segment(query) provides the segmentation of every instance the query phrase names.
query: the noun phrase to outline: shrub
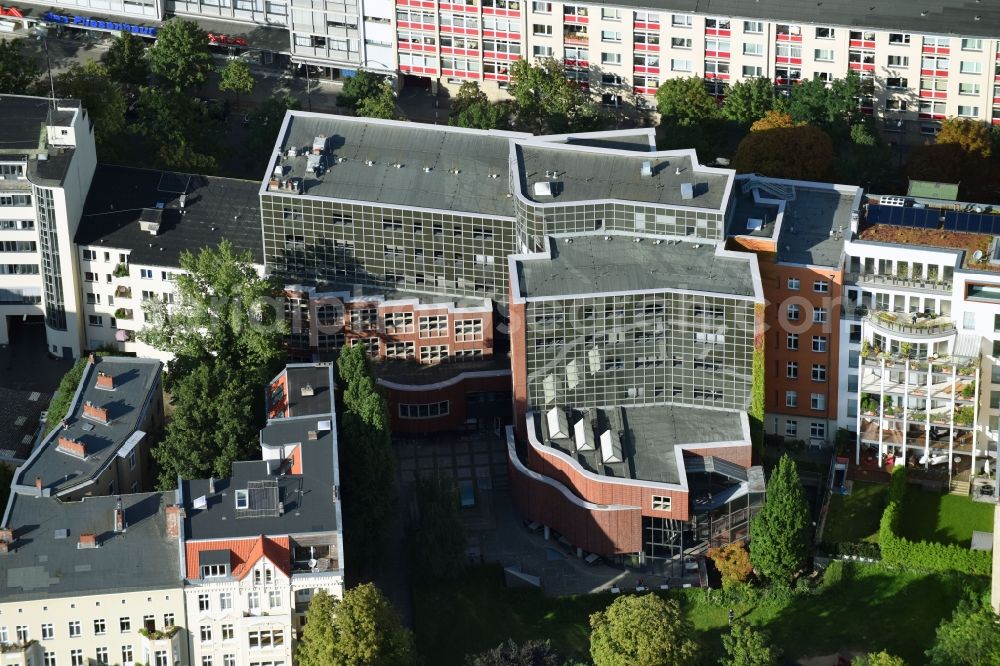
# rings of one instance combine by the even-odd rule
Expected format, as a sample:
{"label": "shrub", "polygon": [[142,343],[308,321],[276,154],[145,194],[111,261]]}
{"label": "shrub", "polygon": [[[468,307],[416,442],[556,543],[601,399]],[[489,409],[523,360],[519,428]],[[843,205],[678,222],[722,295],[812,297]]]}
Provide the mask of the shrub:
{"label": "shrub", "polygon": [[904,507],[906,488],[905,468],[895,468],[891,478],[889,492],[889,500],[880,522],[879,540],[883,561],[890,565],[918,569],[941,571],[952,570],[974,575],[989,576],[992,566],[992,554],[987,551],[974,551],[954,545],[929,542],[925,541],[913,542],[899,535],[899,527]]}

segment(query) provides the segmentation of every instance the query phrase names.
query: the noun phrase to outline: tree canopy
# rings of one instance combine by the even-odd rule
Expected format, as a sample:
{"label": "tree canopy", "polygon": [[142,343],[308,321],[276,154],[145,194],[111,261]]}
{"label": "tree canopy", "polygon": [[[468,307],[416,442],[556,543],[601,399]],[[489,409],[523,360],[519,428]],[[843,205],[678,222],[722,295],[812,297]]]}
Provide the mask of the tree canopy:
{"label": "tree canopy", "polygon": [[149,64],[146,58],[146,44],[142,38],[134,34],[122,31],[113,41],[101,60],[112,79],[132,89],[136,89],[140,86],[147,84],[149,76]]}
{"label": "tree canopy", "polygon": [[217,167],[216,155],[221,124],[218,119],[211,116],[208,109],[195,98],[169,87],[154,86],[140,87],[138,103],[139,121],[136,129],[147,141],[154,165],[161,168],[212,173]]}
{"label": "tree canopy", "polygon": [[395,503],[395,495],[393,483],[394,465],[390,447],[389,419],[387,405],[384,397],[377,387],[363,345],[355,345],[341,348],[337,363],[343,402],[343,410],[338,421],[341,431],[341,475],[344,497],[344,515],[345,531],[351,530],[352,538],[346,542],[347,558],[361,568],[375,564],[381,551],[382,540]]}
{"label": "tree canopy", "polygon": [[751,132],[740,141],[732,166],[740,173],[759,173],[772,177],[804,180],[821,181],[828,177],[833,159],[833,145],[830,136],[820,129],[811,125],[804,125]]}
{"label": "tree canopy", "polygon": [[712,561],[722,577],[722,583],[724,587],[747,580],[752,572],[753,567],[750,561],[749,554],[745,546],[739,542],[734,542],[722,547],[709,549],[708,556]]}
{"label": "tree canopy", "polygon": [[796,123],[792,118],[790,114],[776,110],[771,110],[763,114],[760,118],[751,124],[750,131],[754,132],[764,131],[781,128],[788,128],[797,126],[803,123]]}
{"label": "tree canopy", "polygon": [[30,86],[40,74],[40,70],[33,60],[25,54],[23,49],[24,39],[0,39],[0,94],[27,94]]}
{"label": "tree canopy", "polygon": [[694,630],[682,615],[679,604],[673,599],[664,599],[654,594],[639,595],[627,595],[616,598],[606,610],[590,615],[591,636],[590,641],[590,654],[595,666],[687,666],[698,661],[699,647],[694,637]]}
{"label": "tree canopy", "polygon": [[723,115],[728,119],[747,125],[761,118],[773,109],[775,104],[775,89],[771,79],[762,77],[756,77],[749,79],[736,81],[727,89],[722,108]]}
{"label": "tree canopy", "polygon": [[251,94],[255,87],[256,82],[249,66],[246,62],[240,59],[234,59],[229,61],[225,67],[220,71],[219,88],[220,91],[230,91],[235,93],[237,106],[239,103],[239,98],[240,94]]}
{"label": "tree canopy", "polygon": [[691,126],[719,116],[720,108],[718,102],[707,91],[704,80],[699,77],[669,78],[661,84],[655,95],[658,110],[663,118],[663,122],[679,126]]}
{"label": "tree canopy", "polygon": [[543,58],[534,64],[524,59],[516,60],[510,67],[510,80],[508,92],[513,99],[517,126],[523,130],[558,134],[573,131],[583,131],[596,128],[600,123],[601,115],[598,107],[588,93],[575,83],[568,81],[563,63],[552,58]]}
{"label": "tree canopy", "polygon": [[94,124],[95,141],[99,160],[103,162],[112,162],[121,158],[125,143],[126,123],[125,119],[126,105],[124,92],[105,67],[97,62],[91,61],[82,65],[75,63],[67,70],[59,74],[53,81],[57,97],[76,99],[80,100]]}
{"label": "tree canopy", "polygon": [[418,478],[416,485],[416,498],[418,518],[411,534],[411,540],[417,569],[435,578],[443,578],[456,575],[463,568],[466,542],[459,512],[459,500],[457,487],[453,479],[440,473]]}
{"label": "tree canopy", "polygon": [[266,161],[272,150],[275,140],[287,111],[301,109],[301,104],[297,99],[286,93],[280,93],[268,97],[259,104],[250,115],[250,127],[247,140],[247,148],[250,158],[255,160]]}
{"label": "tree canopy", "polygon": [[836,79],[828,83],[816,77],[800,82],[791,88],[788,106],[788,110],[794,121],[824,126],[829,129],[839,126],[845,127],[855,122],[860,114],[858,107],[859,100],[864,94],[864,85],[856,72],[851,71],[844,78]]}
{"label": "tree canopy", "polygon": [[958,144],[966,154],[986,158],[990,157],[992,153],[992,141],[990,129],[986,124],[980,121],[968,118],[951,117],[942,121],[940,130],[936,139],[936,144]]}
{"label": "tree canopy", "polygon": [[151,72],[167,85],[178,91],[201,87],[207,80],[214,67],[206,31],[193,21],[181,19],[173,19],[163,24],[158,30],[156,42],[148,51],[148,61]]}
{"label": "tree canopy", "polygon": [[342,91],[338,96],[337,105],[355,111],[364,100],[377,96],[380,92],[384,78],[366,70],[358,70],[355,75],[344,80]]}
{"label": "tree canopy", "polygon": [[359,116],[383,119],[393,119],[396,115],[396,107],[395,94],[391,83],[387,80],[383,80],[379,85],[373,95],[361,99],[357,105],[356,110]]}
{"label": "tree canopy", "polygon": [[905,660],[901,658],[884,651],[862,655],[857,657],[852,660],[852,666],[907,666]]}
{"label": "tree canopy", "polygon": [[306,622],[300,639],[296,647],[295,656],[296,663],[300,666],[329,666],[335,646],[334,616],[337,600],[329,594],[326,590],[320,589],[312,597],[305,618]]}
{"label": "tree canopy", "polygon": [[563,666],[563,660],[547,640],[530,640],[519,644],[510,639],[494,648],[478,654],[465,656],[465,666]]}
{"label": "tree canopy", "polygon": [[736,621],[731,627],[729,633],[723,633],[722,638],[725,655],[720,661],[721,666],[775,666],[779,663],[781,652],[770,643],[769,635],[764,631],[753,627],[743,622]]}
{"label": "tree canopy", "polygon": [[329,666],[405,666],[414,662],[413,637],[409,630],[402,626],[398,617],[389,602],[375,585],[369,583],[347,590],[342,601],[335,604],[332,623],[334,638],[332,659],[326,662]]}
{"label": "tree canopy", "polygon": [[761,574],[775,582],[789,583],[805,564],[808,557],[811,526],[809,510],[794,461],[786,454],[781,457],[768,482],[765,503],[761,510],[752,520],[751,528],[750,554],[753,565]]}
{"label": "tree canopy", "polygon": [[993,611],[985,599],[970,596],[962,601],[953,613],[952,617],[942,622],[937,629],[934,644],[925,652],[930,666],[988,666],[1000,664],[1000,632],[997,627],[1000,619]]}
{"label": "tree canopy", "polygon": [[492,103],[481,89],[477,81],[464,81],[450,106],[450,113],[449,124],[462,127],[486,129],[508,128],[511,109],[509,103]]}

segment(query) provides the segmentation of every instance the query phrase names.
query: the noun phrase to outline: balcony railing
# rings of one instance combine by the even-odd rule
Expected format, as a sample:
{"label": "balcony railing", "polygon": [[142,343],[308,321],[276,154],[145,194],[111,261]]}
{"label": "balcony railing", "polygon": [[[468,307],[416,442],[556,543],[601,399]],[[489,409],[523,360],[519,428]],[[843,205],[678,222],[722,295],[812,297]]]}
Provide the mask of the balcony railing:
{"label": "balcony railing", "polygon": [[948,280],[942,280],[923,278],[915,278],[893,275],[859,272],[847,272],[845,276],[845,281],[854,283],[901,287],[906,288],[950,292],[952,288],[952,282]]}
{"label": "balcony railing", "polygon": [[956,329],[954,322],[945,317],[927,317],[919,313],[901,313],[885,311],[876,311],[869,314],[866,319],[874,326],[891,332],[914,336],[941,336],[954,333]]}
{"label": "balcony railing", "polygon": [[116,298],[121,298],[132,299],[132,292],[130,287],[123,285],[121,285],[116,288],[115,293]]}

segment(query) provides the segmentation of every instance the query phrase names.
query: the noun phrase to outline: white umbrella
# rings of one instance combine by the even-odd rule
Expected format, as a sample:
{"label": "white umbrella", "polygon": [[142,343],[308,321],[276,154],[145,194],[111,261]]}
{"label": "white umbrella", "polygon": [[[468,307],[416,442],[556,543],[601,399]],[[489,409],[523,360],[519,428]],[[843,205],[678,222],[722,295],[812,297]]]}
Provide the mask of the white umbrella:
{"label": "white umbrella", "polygon": [[984,464],[983,472],[986,476],[990,476],[991,472],[989,459],[987,458]]}

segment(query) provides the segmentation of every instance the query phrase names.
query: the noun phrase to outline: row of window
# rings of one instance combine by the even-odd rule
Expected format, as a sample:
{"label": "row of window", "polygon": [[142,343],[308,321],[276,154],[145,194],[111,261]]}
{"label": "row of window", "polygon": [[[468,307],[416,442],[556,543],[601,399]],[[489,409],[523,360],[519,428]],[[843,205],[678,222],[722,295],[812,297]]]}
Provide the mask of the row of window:
{"label": "row of window", "polygon": [[450,411],[450,401],[441,401],[441,402],[425,404],[399,404],[399,414],[400,418],[411,419],[433,418],[448,415]]}
{"label": "row of window", "polygon": [[[814,381],[826,381],[827,377],[827,369],[825,364],[812,364],[811,371],[811,379]],[[790,379],[797,379],[799,376],[799,364],[795,361],[788,361],[786,364],[786,377]]]}
{"label": "row of window", "polygon": [[[823,422],[810,422],[810,439],[826,439],[826,424]],[[786,420],[785,425],[785,436],[794,437],[798,437],[798,425],[797,421],[791,420]]]}
{"label": "row of window", "polygon": [[[814,307],[812,319],[813,323],[828,323],[829,310],[824,307]],[[799,321],[801,313],[801,306],[798,304],[789,304],[786,309],[786,313],[788,321],[793,322]]]}
{"label": "row of window", "polygon": [[[812,336],[812,352],[827,352],[827,336]],[[795,351],[799,350],[799,334],[795,333],[786,333],[786,347],[788,350]]]}
{"label": "row of window", "polygon": [[[810,409],[820,411],[826,410],[826,395],[821,393],[812,393],[810,397]],[[798,393],[795,391],[785,391],[785,407],[794,408],[798,407]]]}
{"label": "row of window", "polygon": [[[149,654],[146,655],[146,663],[152,666],[171,666],[167,650],[158,650],[153,653],[153,661],[149,662]],[[135,663],[135,654],[140,654],[130,645],[124,645],[121,649],[121,663]],[[108,647],[96,647],[94,661],[98,664],[107,664],[111,663]],[[84,666],[85,660],[83,649],[71,649],[70,654],[70,666]],[[54,652],[44,651],[42,666],[58,666]],[[236,666],[236,661],[235,655],[224,655],[222,666]],[[207,665],[203,661],[203,666],[212,666],[210,659]]]}
{"label": "row of window", "polygon": [[[17,625],[13,634],[16,642],[26,642],[32,639],[28,625]],[[68,621],[68,637],[73,638],[79,638],[84,634],[81,620]],[[40,640],[54,640],[56,632],[55,625],[51,623],[42,623],[40,634]],[[93,632],[96,637],[108,634],[108,627],[106,619],[102,618],[93,619]],[[120,617],[119,622],[119,633],[130,633],[132,629],[132,617]],[[0,645],[11,642],[8,626],[0,626]],[[175,621],[174,613],[164,613],[163,618],[164,626],[173,626]],[[155,626],[155,615],[145,615],[142,626]]]}
{"label": "row of window", "polygon": [[[246,601],[248,609],[252,611],[262,610],[261,602],[262,600],[260,592],[255,589],[247,593]],[[234,601],[233,592],[225,591],[218,594],[218,610],[232,610]],[[274,609],[283,607],[282,594],[280,590],[268,590],[267,595],[268,608]],[[211,595],[207,593],[199,593],[197,597],[198,609],[201,613],[212,611]],[[255,579],[255,584],[262,584],[259,580]],[[267,580],[267,585],[270,581],[270,575]],[[254,573],[259,575],[259,569]]]}

